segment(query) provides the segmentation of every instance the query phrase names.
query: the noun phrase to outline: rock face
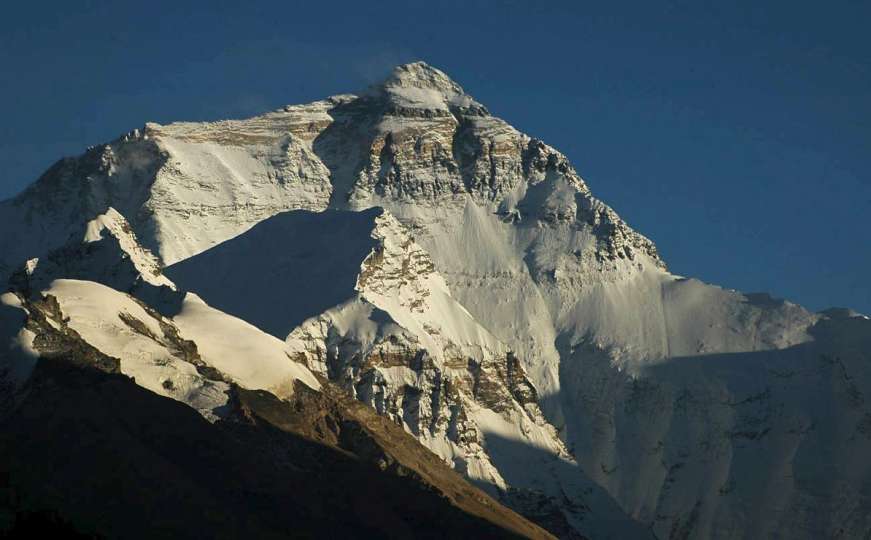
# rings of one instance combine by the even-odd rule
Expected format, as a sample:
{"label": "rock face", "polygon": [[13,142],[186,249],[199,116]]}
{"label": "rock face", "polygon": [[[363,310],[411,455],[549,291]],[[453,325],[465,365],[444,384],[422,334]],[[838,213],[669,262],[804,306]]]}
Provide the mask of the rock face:
{"label": "rock face", "polygon": [[[19,197],[0,203],[0,227],[16,233],[0,238],[0,272],[47,294],[61,287],[54,278],[88,279],[128,292],[154,312],[154,334],[162,344],[160,321],[198,344],[198,353],[234,384],[293,400],[294,381],[309,377],[327,379],[398,426],[466,477],[559,535],[622,538],[848,537],[871,535],[869,410],[864,396],[871,391],[871,322],[845,309],[816,314],[785,301],[731,291],[669,274],[654,245],[595,197],[562,153],[495,117],[442,72],[421,62],[397,67],[386,81],[361,93],[287,107],[251,119],[204,123],[151,124],[78,157],[62,160]],[[246,351],[226,337],[244,328],[268,362],[240,370]],[[8,371],[27,370],[30,334],[10,334],[20,352]],[[222,360],[221,347],[235,352]]]}

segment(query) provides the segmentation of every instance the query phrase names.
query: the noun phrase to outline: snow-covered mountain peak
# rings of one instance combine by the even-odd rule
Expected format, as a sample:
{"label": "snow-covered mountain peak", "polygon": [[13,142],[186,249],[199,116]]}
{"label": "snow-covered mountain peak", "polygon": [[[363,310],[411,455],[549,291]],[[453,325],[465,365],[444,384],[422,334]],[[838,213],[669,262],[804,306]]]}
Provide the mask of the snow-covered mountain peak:
{"label": "snow-covered mountain peak", "polygon": [[360,210],[375,206],[389,208],[405,225],[423,225],[424,215],[412,216],[405,210],[406,204],[462,211],[468,198],[507,221],[588,228],[600,240],[602,257],[619,258],[637,250],[658,259],[652,244],[625,224],[611,209],[595,199],[565,156],[553,148],[522,133],[487,112],[444,73],[422,62],[398,66],[386,81],[364,96],[342,95],[307,104],[290,106],[248,119],[205,122],[150,123],[110,143],[92,148],[80,157],[61,160],[20,196],[0,204],[0,226],[11,227],[23,222],[27,249],[8,238],[0,238],[0,273],[19,267],[24,261],[59,246],[88,219],[112,206],[127,218],[142,243],[168,266],[235,236],[276,213],[298,209],[320,211],[329,208]]}
{"label": "snow-covered mountain peak", "polygon": [[453,111],[458,113],[484,115],[489,114],[485,108],[464,92],[462,88],[443,72],[423,62],[415,62],[396,66],[384,82],[371,88],[367,94],[385,98],[388,104],[387,113],[400,116],[430,116],[449,113]]}
{"label": "snow-covered mountain peak", "polygon": [[446,74],[442,71],[422,61],[417,61],[396,66],[382,84],[385,88],[396,87],[415,87],[435,90],[449,97],[458,94],[464,94],[463,89]]}
{"label": "snow-covered mountain peak", "polygon": [[[236,379],[280,393],[302,376],[270,377],[287,360],[330,380],[396,423],[473,480],[489,485],[517,509],[563,521],[560,530],[600,537],[638,538],[615,530],[614,523],[655,530],[659,537],[692,538],[764,536],[777,530],[792,538],[832,537],[840,523],[858,538],[871,530],[871,503],[863,490],[871,477],[869,321],[843,309],[815,314],[793,304],[724,289],[670,274],[653,244],[596,197],[564,154],[489,114],[444,73],[422,62],[398,66],[386,81],[360,96],[345,94],[240,120],[155,124],[56,164],[20,196],[0,204],[0,261],[0,277],[18,269],[46,291],[59,278],[95,281],[127,293],[133,285],[177,285],[180,292],[158,290],[181,303],[166,317],[200,344],[202,356]],[[238,363],[261,347],[270,351],[268,364]],[[232,324],[213,325],[211,309],[239,318]],[[231,337],[245,331],[258,336],[239,344]],[[67,285],[95,298],[106,291]],[[110,312],[114,326],[128,324]]]}

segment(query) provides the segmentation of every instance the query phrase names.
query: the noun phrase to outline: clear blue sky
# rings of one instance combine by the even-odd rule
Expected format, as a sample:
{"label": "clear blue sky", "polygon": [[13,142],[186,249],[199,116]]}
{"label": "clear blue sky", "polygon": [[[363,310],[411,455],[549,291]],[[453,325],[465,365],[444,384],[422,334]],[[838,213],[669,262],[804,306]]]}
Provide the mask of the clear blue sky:
{"label": "clear blue sky", "polygon": [[0,26],[0,199],[15,194],[58,158],[111,139],[147,121],[198,120],[238,117],[361,88],[384,75],[393,64],[420,59],[443,69],[496,114],[566,153],[597,195],[656,243],[674,272],[745,291],[767,291],[817,309],[835,305],[871,310],[871,2],[743,2],[461,2],[263,2],[251,7],[242,2],[26,2],[6,5]]}

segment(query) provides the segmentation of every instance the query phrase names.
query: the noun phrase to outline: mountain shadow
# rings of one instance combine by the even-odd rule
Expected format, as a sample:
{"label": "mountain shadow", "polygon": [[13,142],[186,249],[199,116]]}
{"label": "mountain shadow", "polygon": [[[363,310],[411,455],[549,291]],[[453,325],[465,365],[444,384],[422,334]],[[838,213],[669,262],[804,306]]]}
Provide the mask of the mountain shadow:
{"label": "mountain shadow", "polygon": [[561,391],[558,397],[566,420],[565,439],[584,471],[618,500],[621,507],[634,518],[653,527],[660,538],[710,537],[713,532],[727,536],[831,537],[864,538],[871,534],[871,460],[871,321],[860,317],[822,320],[808,330],[813,340],[784,349],[710,354],[655,360],[631,373],[614,365],[608,353],[585,341],[573,346],[557,342],[564,356],[560,366]]}
{"label": "mountain shadow", "polygon": [[306,319],[317,315],[353,296],[361,263],[376,244],[371,235],[375,219],[382,211],[379,207],[359,212],[327,210],[323,212],[291,211],[278,214],[259,223],[246,232],[206,251],[167,268],[164,273],[181,288],[198,294],[211,306],[238,317],[281,339]]}
{"label": "mountain shadow", "polygon": [[328,208],[341,209],[348,208],[350,196],[359,174],[369,161],[369,153],[377,133],[372,121],[384,112],[384,104],[375,96],[367,95],[354,98],[349,101],[338,103],[327,112],[333,120],[312,142],[312,149],[329,171],[332,190]]}
{"label": "mountain shadow", "polygon": [[[648,527],[631,519],[604,489],[591,480],[578,465],[560,458],[549,452],[523,441],[506,437],[495,432],[486,432],[484,437],[493,462],[509,485],[542,486],[543,490],[511,488],[503,495],[505,502],[516,508],[522,508],[525,516],[562,538],[568,539],[589,538],[600,540],[654,540],[655,536]],[[545,491],[547,486],[560,485],[559,493]],[[565,504],[570,499],[574,504]],[[586,536],[578,535],[581,530]]]}

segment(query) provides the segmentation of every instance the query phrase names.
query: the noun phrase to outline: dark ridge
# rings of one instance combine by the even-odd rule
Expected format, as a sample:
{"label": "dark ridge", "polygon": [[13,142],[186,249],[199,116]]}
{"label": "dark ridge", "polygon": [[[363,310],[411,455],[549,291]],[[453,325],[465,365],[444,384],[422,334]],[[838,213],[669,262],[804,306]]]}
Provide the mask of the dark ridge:
{"label": "dark ridge", "polygon": [[[446,538],[511,538],[519,535],[460,509],[439,491],[420,481],[420,475],[388,473],[355,453],[275,427],[285,419],[288,405],[262,393],[244,393],[234,419],[211,424],[186,405],[151,393],[124,376],[73,365],[60,357],[40,360],[22,402],[15,412],[0,422],[0,478],[8,479],[0,514],[56,515],[59,526],[84,534],[118,538]],[[346,418],[339,437],[360,454],[374,441]],[[546,537],[546,533],[515,517],[530,528],[528,536]]]}

